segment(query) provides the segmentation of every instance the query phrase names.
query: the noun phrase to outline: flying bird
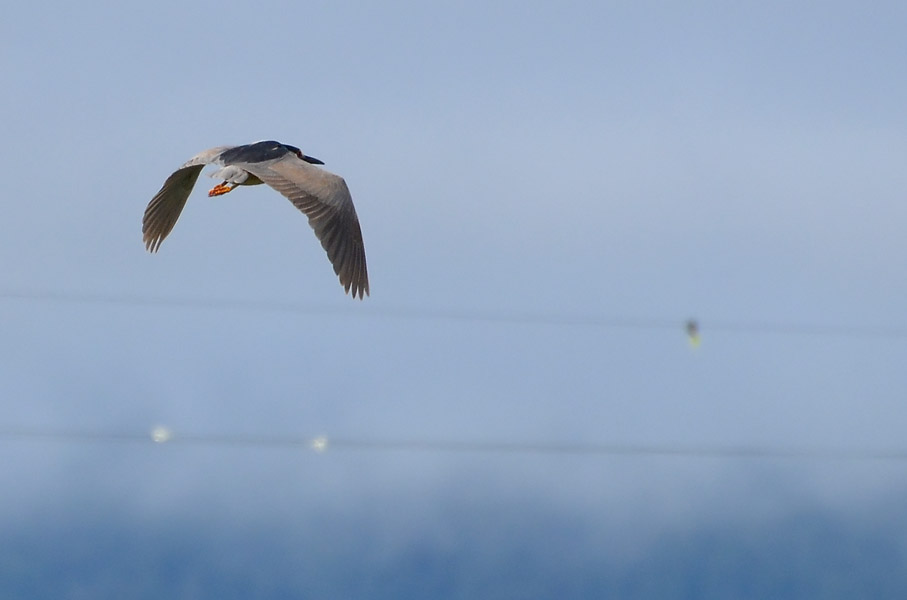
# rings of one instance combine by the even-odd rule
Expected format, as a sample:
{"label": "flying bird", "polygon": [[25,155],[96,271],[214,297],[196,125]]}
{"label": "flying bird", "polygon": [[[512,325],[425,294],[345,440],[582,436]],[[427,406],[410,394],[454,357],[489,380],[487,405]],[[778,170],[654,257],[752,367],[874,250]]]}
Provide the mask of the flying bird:
{"label": "flying bird", "polygon": [[324,165],[321,160],[305,155],[296,147],[274,141],[262,141],[240,146],[224,146],[208,149],[194,156],[168,177],[161,189],[148,204],[143,217],[143,238],[147,250],[154,253],[173,228],[203,168],[209,164],[221,166],[211,177],[223,180],[208,192],[211,197],[230,193],[236,186],[266,184],[286,197],[308,217],[309,223],[323,247],[345,291],[361,299],[369,293],[366,259],[360,226],[350,193],[344,179],[314,165]]}

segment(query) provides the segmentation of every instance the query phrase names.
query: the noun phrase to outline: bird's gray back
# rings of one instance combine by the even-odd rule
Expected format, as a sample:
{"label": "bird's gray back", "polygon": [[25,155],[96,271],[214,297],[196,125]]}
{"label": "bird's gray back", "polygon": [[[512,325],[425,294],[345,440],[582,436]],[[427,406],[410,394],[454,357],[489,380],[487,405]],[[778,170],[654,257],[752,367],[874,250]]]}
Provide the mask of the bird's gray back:
{"label": "bird's gray back", "polygon": [[202,151],[191,158],[179,168],[181,169],[193,166],[202,166],[213,163],[220,164],[224,164],[220,158],[222,154],[236,147],[234,146],[219,146]]}

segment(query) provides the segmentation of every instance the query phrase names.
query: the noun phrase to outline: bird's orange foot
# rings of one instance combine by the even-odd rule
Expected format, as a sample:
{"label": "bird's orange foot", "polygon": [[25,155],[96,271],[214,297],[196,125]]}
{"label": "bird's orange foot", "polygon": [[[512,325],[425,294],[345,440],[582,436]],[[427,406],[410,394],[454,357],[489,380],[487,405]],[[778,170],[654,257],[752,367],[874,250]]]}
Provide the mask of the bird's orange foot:
{"label": "bird's orange foot", "polygon": [[218,184],[208,192],[208,196],[211,197],[222,195],[227,193],[231,191],[234,187],[223,184]]}

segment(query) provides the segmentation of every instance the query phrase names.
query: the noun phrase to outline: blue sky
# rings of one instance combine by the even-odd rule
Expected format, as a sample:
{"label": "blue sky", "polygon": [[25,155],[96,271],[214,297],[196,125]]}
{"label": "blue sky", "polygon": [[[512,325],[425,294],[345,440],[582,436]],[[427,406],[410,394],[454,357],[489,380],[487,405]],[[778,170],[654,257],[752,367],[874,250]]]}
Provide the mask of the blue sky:
{"label": "blue sky", "polygon": [[[144,433],[161,424],[179,433],[512,443],[569,443],[887,451],[904,449],[904,264],[906,87],[900,74],[907,54],[900,3],[688,3],[469,3],[446,7],[414,3],[156,3],[144,5],[13,6],[2,23],[4,217],[0,230],[0,403],[5,430]],[[233,573],[247,581],[283,578],[288,586],[247,589],[249,597],[351,593],[339,574],[346,564],[376,589],[420,571],[439,596],[545,597],[544,591],[520,588],[521,548],[555,580],[609,573],[599,584],[623,597],[665,597],[664,590],[642,584],[670,567],[677,597],[709,597],[693,584],[710,572],[742,597],[778,579],[771,567],[749,573],[740,564],[784,547],[799,567],[785,597],[841,597],[878,577],[871,564],[903,565],[903,461],[607,456],[332,449],[321,455],[286,447],[80,443],[2,438],[0,529],[30,541],[12,552],[23,564],[0,577],[37,598],[130,589],[108,558],[121,556],[143,575],[140,596],[219,597]],[[344,295],[303,215],[262,185],[210,200],[199,188],[157,256],[141,244],[141,212],[170,172],[203,148],[272,138],[298,146],[347,179],[367,244],[372,297],[360,303]],[[322,525],[335,543],[307,580],[290,577],[290,566],[263,568],[267,556],[311,557],[303,538]],[[682,329],[689,316],[701,320],[702,346],[692,351]],[[568,547],[574,531],[582,540],[578,551],[549,554],[543,547],[552,534]],[[905,582],[893,577],[874,588],[879,597],[903,597]],[[464,559],[505,549],[497,569]],[[96,535],[112,541],[96,554],[83,541]],[[571,597],[598,597],[592,584],[572,588]],[[823,327],[827,336],[776,330]],[[75,302],[83,296],[121,298],[122,302]],[[625,319],[653,327],[602,326]],[[840,557],[820,553],[829,544],[843,547]],[[691,546],[703,560],[677,560]],[[50,551],[54,539],[74,552]],[[87,555],[76,569],[65,557]]]}

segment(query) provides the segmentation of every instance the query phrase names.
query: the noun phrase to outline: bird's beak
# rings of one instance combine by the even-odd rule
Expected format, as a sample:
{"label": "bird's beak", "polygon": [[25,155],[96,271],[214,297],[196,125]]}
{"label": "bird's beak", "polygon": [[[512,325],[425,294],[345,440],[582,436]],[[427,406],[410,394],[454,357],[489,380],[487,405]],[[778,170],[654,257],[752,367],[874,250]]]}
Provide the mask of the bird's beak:
{"label": "bird's beak", "polygon": [[323,161],[320,160],[316,158],[304,155],[303,156],[303,160],[311,164],[320,165],[324,165]]}

